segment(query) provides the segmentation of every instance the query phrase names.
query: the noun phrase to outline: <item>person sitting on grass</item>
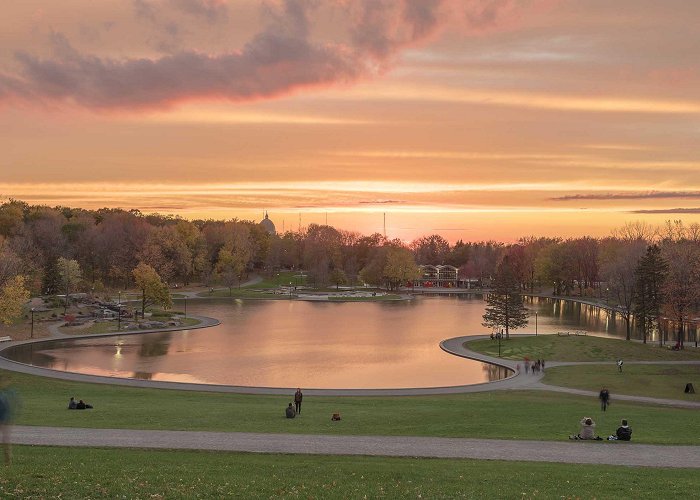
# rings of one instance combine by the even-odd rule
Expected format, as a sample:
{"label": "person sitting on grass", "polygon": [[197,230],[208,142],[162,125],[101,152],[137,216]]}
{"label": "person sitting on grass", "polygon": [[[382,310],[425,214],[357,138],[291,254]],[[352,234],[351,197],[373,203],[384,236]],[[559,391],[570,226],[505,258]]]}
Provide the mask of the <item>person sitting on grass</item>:
{"label": "person sitting on grass", "polygon": [[79,400],[78,404],[77,402],[76,409],[78,410],[91,409],[94,407],[91,405],[86,403],[82,400]]}
{"label": "person sitting on grass", "polygon": [[595,435],[595,423],[592,419],[588,417],[584,417],[580,422],[581,428],[579,434],[574,436],[570,436],[569,439],[580,440],[603,440],[600,437]]}
{"label": "person sitting on grass", "polygon": [[616,434],[608,437],[608,440],[614,440],[629,441],[631,440],[632,430],[628,425],[626,418],[621,421],[621,426],[616,430]]}
{"label": "person sitting on grass", "polygon": [[296,414],[296,412],[291,402],[290,402],[288,406],[285,411],[285,413],[287,418],[295,418]]}
{"label": "person sitting on grass", "polygon": [[73,410],[77,408],[77,403],[74,398],[75,397],[71,397],[69,401],[68,408],[69,410]]}

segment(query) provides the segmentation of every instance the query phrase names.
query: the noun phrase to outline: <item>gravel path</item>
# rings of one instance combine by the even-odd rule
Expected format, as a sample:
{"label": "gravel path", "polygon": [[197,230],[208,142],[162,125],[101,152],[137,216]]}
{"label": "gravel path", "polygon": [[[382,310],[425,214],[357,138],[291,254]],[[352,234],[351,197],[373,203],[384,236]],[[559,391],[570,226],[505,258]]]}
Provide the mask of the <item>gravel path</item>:
{"label": "gravel path", "polygon": [[700,468],[700,446],[661,446],[616,442],[553,442],[386,436],[348,436],[238,433],[102,429],[35,427],[17,426],[12,430],[12,441],[16,444],[66,446],[173,449],[187,449],[268,453],[337,455],[360,455],[437,458],[461,458],[547,462],[599,464],[658,467]]}

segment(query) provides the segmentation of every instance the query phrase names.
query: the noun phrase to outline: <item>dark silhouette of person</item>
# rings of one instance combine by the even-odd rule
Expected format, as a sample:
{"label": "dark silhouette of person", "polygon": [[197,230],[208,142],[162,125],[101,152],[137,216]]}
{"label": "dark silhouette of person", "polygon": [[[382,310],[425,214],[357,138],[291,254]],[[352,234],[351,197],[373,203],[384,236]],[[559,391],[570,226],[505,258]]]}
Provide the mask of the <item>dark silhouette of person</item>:
{"label": "dark silhouette of person", "polygon": [[303,394],[300,388],[298,388],[294,395],[295,410],[297,414],[301,414],[301,407],[303,398]]}
{"label": "dark silhouette of person", "polygon": [[607,388],[603,388],[600,392],[599,394],[599,398],[601,402],[601,407],[602,411],[606,411],[607,407],[609,404],[610,395],[608,390]]}
{"label": "dark silhouette of person", "polygon": [[626,441],[631,441],[632,429],[628,425],[628,421],[624,419],[621,421],[621,425],[616,431],[616,436],[617,440]]}
{"label": "dark silhouette of person", "polygon": [[292,404],[291,401],[285,411],[286,418],[295,418],[296,414],[296,412],[294,408],[293,409]]}
{"label": "dark silhouette of person", "polygon": [[75,397],[71,397],[69,401],[68,408],[69,410],[73,410],[77,408],[77,404],[74,398]]}

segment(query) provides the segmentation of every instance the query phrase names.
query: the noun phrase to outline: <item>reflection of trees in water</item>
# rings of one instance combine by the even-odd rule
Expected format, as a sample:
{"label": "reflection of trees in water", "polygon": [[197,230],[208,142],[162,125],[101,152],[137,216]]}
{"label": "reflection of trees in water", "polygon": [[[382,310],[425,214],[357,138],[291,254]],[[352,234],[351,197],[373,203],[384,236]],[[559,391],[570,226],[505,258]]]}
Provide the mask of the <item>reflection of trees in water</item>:
{"label": "reflection of trees in water", "polygon": [[[626,328],[624,320],[619,313],[599,307],[563,299],[556,299],[536,297],[525,297],[526,303],[530,309],[536,310],[541,317],[547,317],[552,319],[555,325],[559,325],[562,329],[566,327],[587,330],[591,332],[602,332],[614,336],[626,336]],[[661,320],[657,328],[646,338],[650,343],[659,341],[659,335],[663,335],[665,340],[674,342],[677,338],[677,326],[673,321]],[[684,325],[684,341],[694,343],[698,336],[698,322],[690,322]],[[632,326],[632,338],[641,339],[641,333],[632,314],[631,320]]]}
{"label": "reflection of trees in water", "polygon": [[151,380],[153,377],[153,373],[147,372],[134,372],[131,378],[143,380]]}
{"label": "reflection of trees in water", "polygon": [[489,381],[494,381],[501,380],[507,377],[512,371],[503,367],[491,364],[483,363],[482,365],[482,369],[486,374]]}
{"label": "reflection of trees in water", "polygon": [[55,357],[42,352],[47,347],[44,345],[30,345],[16,346],[5,350],[3,356],[14,361],[26,364],[52,368],[56,361]]}
{"label": "reflection of trees in water", "polygon": [[168,332],[164,332],[156,335],[148,335],[143,337],[141,345],[139,349],[139,357],[155,357],[167,355],[170,347],[171,334]]}

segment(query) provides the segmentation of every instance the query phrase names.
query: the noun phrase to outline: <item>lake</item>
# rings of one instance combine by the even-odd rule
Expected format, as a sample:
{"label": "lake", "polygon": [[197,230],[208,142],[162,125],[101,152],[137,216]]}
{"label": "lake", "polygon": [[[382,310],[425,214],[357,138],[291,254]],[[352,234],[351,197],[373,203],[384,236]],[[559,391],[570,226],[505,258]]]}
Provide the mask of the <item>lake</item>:
{"label": "lake", "polygon": [[[213,317],[221,320],[221,325],[207,329],[70,340],[60,340],[12,348],[4,353],[11,359],[47,368],[88,374],[151,380],[262,387],[347,388],[363,389],[454,386],[480,383],[500,379],[507,375],[506,370],[495,366],[450,355],[439,348],[439,341],[452,337],[491,332],[480,325],[485,303],[481,295],[463,296],[420,296],[411,301],[389,302],[316,302],[276,300],[205,299],[187,301],[188,313]],[[537,328],[540,333],[550,333],[565,329],[585,329],[595,335],[624,334],[624,327],[597,308],[568,302],[528,298],[527,306],[537,313]],[[535,333],[535,318],[532,314],[529,327],[521,331]]]}

